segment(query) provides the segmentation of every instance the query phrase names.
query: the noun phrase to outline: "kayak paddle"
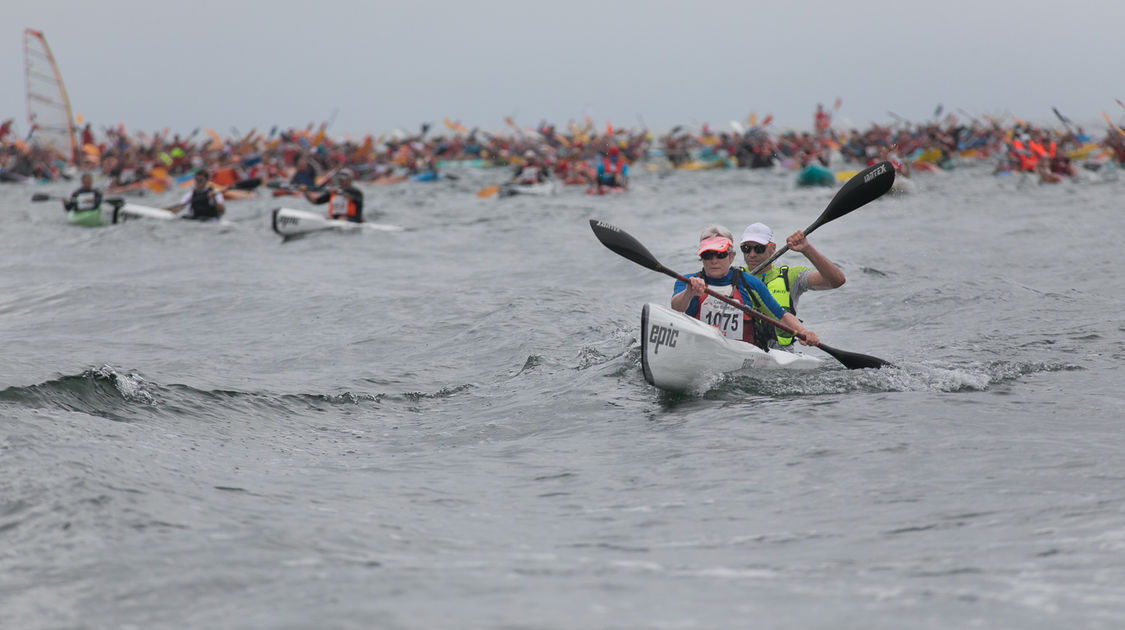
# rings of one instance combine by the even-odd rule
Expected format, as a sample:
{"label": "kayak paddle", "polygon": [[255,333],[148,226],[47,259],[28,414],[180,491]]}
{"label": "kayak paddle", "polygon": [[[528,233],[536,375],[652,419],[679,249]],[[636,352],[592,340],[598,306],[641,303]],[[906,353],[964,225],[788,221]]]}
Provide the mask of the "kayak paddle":
{"label": "kayak paddle", "polygon": [[[688,282],[687,278],[664,266],[636,239],[619,228],[591,218],[590,225],[600,242],[614,252],[644,267],[664,274],[684,282]],[[818,342],[816,346],[836,359],[848,369],[879,368],[893,366],[888,362],[876,357],[837,349]],[[777,320],[767,316],[729,297],[708,288],[706,294],[742,310],[746,314],[803,339],[793,328]]]}
{"label": "kayak paddle", "polygon": [[1115,130],[1122,135],[1125,136],[1125,131],[1119,126],[1114,123],[1107,114],[1103,111],[1101,112],[1103,117],[1111,129]]}
{"label": "kayak paddle", "polygon": [[238,190],[253,190],[260,186],[262,182],[261,177],[253,177],[237,181],[229,186],[225,189]]}
{"label": "kayak paddle", "polygon": [[[886,160],[861,171],[849,179],[834,196],[820,216],[804,230],[806,236],[823,224],[841,217],[880,197],[890,189],[895,179],[894,166]],[[776,259],[789,250],[788,245],[784,245],[769,258],[750,272],[753,275],[768,267]]]}
{"label": "kayak paddle", "polygon": [[[32,202],[41,202],[51,200],[56,200],[66,202],[70,200],[66,197],[51,195],[44,193],[34,193],[31,199]],[[125,200],[120,197],[105,197],[102,202],[108,205],[118,207],[125,204]]]}

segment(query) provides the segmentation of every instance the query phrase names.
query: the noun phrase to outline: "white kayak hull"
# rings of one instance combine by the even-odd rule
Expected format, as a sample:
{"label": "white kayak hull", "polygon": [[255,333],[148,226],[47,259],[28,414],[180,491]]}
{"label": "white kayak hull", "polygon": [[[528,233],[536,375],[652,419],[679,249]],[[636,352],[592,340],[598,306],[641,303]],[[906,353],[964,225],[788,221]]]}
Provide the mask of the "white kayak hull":
{"label": "white kayak hull", "polygon": [[501,197],[518,195],[549,196],[555,194],[556,190],[555,182],[551,181],[547,181],[535,184],[506,184],[500,187],[499,193]]}
{"label": "white kayak hull", "polygon": [[116,224],[129,219],[144,218],[162,220],[169,220],[177,218],[176,214],[168,210],[134,204],[126,203],[122,205],[115,206],[113,212],[112,223]]}
{"label": "white kayak hull", "polygon": [[401,231],[403,227],[392,225],[366,222],[362,223],[327,218],[320,214],[313,212],[288,208],[277,208],[272,211],[271,226],[275,232],[283,237],[291,237],[323,231],[341,231],[346,232],[369,231]]}
{"label": "white kayak hull", "polygon": [[802,353],[779,350],[763,350],[752,344],[726,339],[715,327],[658,304],[648,303],[642,309],[641,359],[645,380],[658,388],[676,392],[693,390],[705,385],[721,373],[750,369],[813,369],[823,365],[823,359]]}

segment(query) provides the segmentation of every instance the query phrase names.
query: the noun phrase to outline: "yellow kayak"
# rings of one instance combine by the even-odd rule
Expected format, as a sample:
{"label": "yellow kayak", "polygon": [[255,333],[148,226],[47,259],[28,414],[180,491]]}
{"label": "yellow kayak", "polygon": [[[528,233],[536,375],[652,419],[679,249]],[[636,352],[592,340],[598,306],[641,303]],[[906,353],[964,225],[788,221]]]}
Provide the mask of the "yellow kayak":
{"label": "yellow kayak", "polygon": [[1085,143],[1081,147],[1067,151],[1065,156],[1073,160],[1080,160],[1087,159],[1094,152],[1099,150],[1099,145],[1095,143]]}
{"label": "yellow kayak", "polygon": [[928,162],[936,164],[941,160],[942,154],[941,150],[937,148],[932,148],[920,154],[915,161],[919,161]]}
{"label": "yellow kayak", "polygon": [[697,160],[680,165],[678,169],[683,170],[696,171],[717,168],[723,168],[727,166],[726,161],[719,159],[721,160],[705,161]]}

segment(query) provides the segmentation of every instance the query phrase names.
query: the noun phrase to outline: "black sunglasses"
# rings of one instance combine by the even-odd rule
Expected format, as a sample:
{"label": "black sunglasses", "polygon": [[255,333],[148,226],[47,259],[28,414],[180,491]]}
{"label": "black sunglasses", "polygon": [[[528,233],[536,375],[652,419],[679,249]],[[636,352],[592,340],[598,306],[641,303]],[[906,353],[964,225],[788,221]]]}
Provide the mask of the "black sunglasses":
{"label": "black sunglasses", "polygon": [[723,252],[706,251],[701,254],[700,255],[701,260],[707,261],[717,259],[722,259],[728,257],[731,251],[727,250]]}
{"label": "black sunglasses", "polygon": [[745,243],[740,245],[741,250],[745,254],[749,254],[752,252],[760,254],[764,253],[768,249],[768,244],[761,244]]}

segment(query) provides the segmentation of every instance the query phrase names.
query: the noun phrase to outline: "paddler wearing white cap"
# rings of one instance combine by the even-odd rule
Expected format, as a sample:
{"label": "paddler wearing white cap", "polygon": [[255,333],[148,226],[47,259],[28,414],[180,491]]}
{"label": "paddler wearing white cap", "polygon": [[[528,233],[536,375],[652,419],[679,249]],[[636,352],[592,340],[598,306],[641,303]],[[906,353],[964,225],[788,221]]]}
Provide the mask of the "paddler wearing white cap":
{"label": "paddler wearing white cap", "polygon": [[[826,290],[838,288],[844,284],[846,279],[842,271],[809,243],[803,231],[798,230],[785,240],[790,250],[800,252],[813,264],[813,268],[805,266],[775,266],[771,264],[755,274],[765,285],[776,301],[786,310],[796,316],[798,298],[808,290]],[[765,224],[758,222],[749,225],[742,234],[740,245],[746,265],[745,271],[753,270],[772,257],[776,249],[772,230]],[[776,346],[784,348],[792,344],[793,338],[784,330],[776,329]]]}
{"label": "paddler wearing white cap", "polygon": [[750,317],[736,308],[705,294],[708,288],[728,296],[741,303],[781,321],[803,335],[802,344],[813,345],[820,343],[817,335],[806,327],[793,315],[785,310],[771,295],[761,280],[740,269],[732,269],[735,256],[735,248],[729,231],[718,225],[704,231],[697,251],[703,266],[700,272],[687,275],[687,283],[676,279],[671,303],[671,308],[716,327],[725,337],[739,340],[765,347],[767,340],[754,336],[754,327]]}

